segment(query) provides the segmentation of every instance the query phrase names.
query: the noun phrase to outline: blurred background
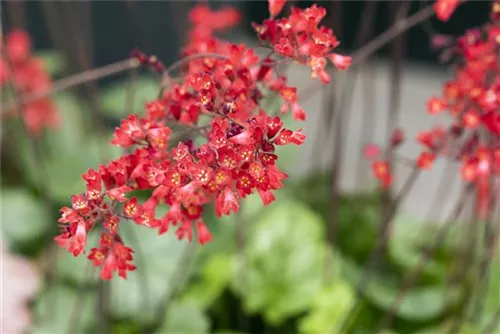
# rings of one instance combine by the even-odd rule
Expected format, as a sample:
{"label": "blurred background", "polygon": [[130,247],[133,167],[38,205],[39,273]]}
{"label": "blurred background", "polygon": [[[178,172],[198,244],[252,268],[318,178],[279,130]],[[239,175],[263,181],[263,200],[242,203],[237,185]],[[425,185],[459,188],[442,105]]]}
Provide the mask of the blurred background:
{"label": "blurred background", "polygon": [[[420,149],[413,139],[421,130],[450,123],[447,115],[430,117],[426,112],[426,100],[441,93],[443,83],[454,75],[431,46],[431,38],[437,34],[456,36],[487,21],[490,1],[467,1],[446,24],[431,17],[392,40],[350,71],[334,74],[331,85],[315,86],[306,67],[291,65],[285,69],[291,83],[298,87],[300,102],[309,116],[304,125],[285,120],[291,128],[303,127],[308,139],[300,148],[285,148],[280,152],[280,167],[291,176],[272,207],[262,208],[259,197],[248,197],[237,216],[218,220],[210,209],[204,216],[215,240],[202,247],[177,241],[172,232],[158,237],[154,231],[123,226],[126,240],[136,251],[135,262],[139,268],[127,278],[103,283],[89,261],[56,248],[52,238],[57,234],[58,208],[69,204],[71,195],[83,191],[82,173],[124,153],[109,144],[113,129],[128,113],[142,112],[144,103],[156,97],[160,79],[146,70],[134,68],[58,91],[53,97],[60,119],[59,126],[33,135],[11,111],[12,93],[2,85],[2,148],[1,152],[2,206],[2,333],[378,333],[500,333],[500,257],[495,249],[488,256],[487,278],[478,277],[481,249],[480,226],[470,219],[470,208],[450,222],[449,216],[462,194],[457,165],[438,160],[432,170],[420,176],[402,203],[381,254],[372,264],[382,230],[379,223],[386,195],[379,194],[368,163],[361,155],[366,143],[386,144],[390,125],[404,129],[407,140],[398,151],[402,157],[415,157]],[[19,28],[30,33],[34,57],[41,59],[54,84],[73,75],[126,60],[134,48],[159,57],[167,66],[180,58],[189,26],[187,14],[197,3],[189,1],[1,1],[2,35]],[[322,23],[334,30],[341,42],[340,51],[349,55],[396,23],[396,13],[404,13],[400,20],[426,9],[430,1],[318,1],[329,13]],[[260,22],[268,16],[267,1],[207,1],[212,10],[233,5],[243,14],[239,26],[220,35],[232,42],[259,45],[250,22]],[[411,172],[411,166],[401,162],[395,166],[395,193],[400,190]],[[295,6],[308,7],[313,1],[289,1]],[[396,124],[387,120],[394,109],[399,110]],[[339,103],[343,117],[332,117]],[[369,21],[366,34],[360,37],[364,21]],[[269,107],[280,108],[270,98]]]}

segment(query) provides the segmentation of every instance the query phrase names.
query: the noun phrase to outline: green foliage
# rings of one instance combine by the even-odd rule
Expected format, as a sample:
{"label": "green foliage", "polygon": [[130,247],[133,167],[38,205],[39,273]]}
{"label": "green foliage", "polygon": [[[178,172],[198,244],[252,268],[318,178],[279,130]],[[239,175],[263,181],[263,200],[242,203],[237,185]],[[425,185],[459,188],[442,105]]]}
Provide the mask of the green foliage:
{"label": "green foliage", "polygon": [[[180,260],[189,251],[187,243],[178,241],[171,232],[161,236],[157,236],[157,231],[141,227],[123,224],[120,228],[125,239],[125,244],[133,248],[136,252],[136,262],[138,269],[130,273],[126,280],[116,277],[111,282],[111,311],[117,318],[131,318],[143,323],[149,323],[154,321],[155,311],[163,300],[166,294],[171,294],[178,285],[182,286],[182,282],[172,282],[172,278]],[[190,263],[183,263],[181,268],[187,267]]]}
{"label": "green foliage", "polygon": [[35,326],[30,333],[37,334],[68,333],[91,333],[92,324],[95,322],[96,293],[92,291],[84,291],[79,295],[77,291],[61,285],[55,285],[44,291],[35,304],[34,311],[37,321]]}
{"label": "green foliage", "polygon": [[122,149],[109,145],[110,138],[103,138],[94,135],[88,139],[85,133],[84,121],[78,100],[70,95],[63,94],[57,96],[55,100],[62,119],[61,128],[55,131],[47,131],[43,136],[40,147],[43,151],[43,161],[36,161],[29,140],[23,136],[19,136],[18,144],[21,149],[22,167],[32,184],[39,185],[41,180],[47,184],[51,198],[59,203],[68,203],[71,195],[81,193],[84,188],[84,182],[80,176],[90,168],[97,168],[102,161],[101,156],[108,159],[112,159],[120,154]]}
{"label": "green foliage", "polygon": [[37,51],[34,53],[36,57],[38,57],[44,62],[45,68],[52,78],[59,76],[66,68],[67,64],[66,65],[66,60],[60,52],[51,50],[45,50],[43,51]]}
{"label": "green foliage", "polygon": [[233,287],[242,298],[246,310],[251,313],[262,312],[266,320],[273,324],[278,324],[282,322],[288,317],[295,315],[308,309],[316,292],[320,289],[325,249],[321,241],[323,237],[323,231],[319,217],[298,202],[290,201],[283,201],[268,209],[249,229],[247,242],[244,252],[244,257],[237,263],[243,265],[233,277]]}
{"label": "green foliage", "polygon": [[206,309],[212,305],[222,294],[229,284],[232,278],[234,259],[230,256],[223,254],[214,254],[205,262],[201,270],[201,274],[198,280],[188,287],[183,295],[183,299],[197,305],[203,309]]}
{"label": "green foliage", "polygon": [[299,325],[300,333],[335,333],[339,331],[339,327],[342,323],[355,301],[355,293],[352,286],[346,280],[337,280],[332,283],[324,287],[316,294],[311,307],[307,315],[300,320]]}
{"label": "green foliage", "polygon": [[157,332],[159,334],[167,333],[186,334],[203,334],[209,332],[210,323],[208,318],[198,306],[187,303],[174,302],[169,308],[163,325]]}
{"label": "green foliage", "polygon": [[6,238],[8,242],[14,246],[24,248],[29,247],[31,243],[35,242],[45,234],[50,224],[47,208],[31,194],[26,190],[22,188],[7,188],[2,190],[2,211],[1,215],[2,219],[2,235]]}
{"label": "green foliage", "polygon": [[[151,76],[140,76],[133,83],[125,81],[111,85],[103,89],[100,94],[100,101],[99,105],[102,111],[109,116],[118,119],[126,118],[126,113],[128,109],[132,113],[143,113],[145,103],[155,99],[159,91],[159,80]],[[127,106],[130,96],[131,91],[129,87],[130,83],[134,85],[134,104],[131,106]]]}

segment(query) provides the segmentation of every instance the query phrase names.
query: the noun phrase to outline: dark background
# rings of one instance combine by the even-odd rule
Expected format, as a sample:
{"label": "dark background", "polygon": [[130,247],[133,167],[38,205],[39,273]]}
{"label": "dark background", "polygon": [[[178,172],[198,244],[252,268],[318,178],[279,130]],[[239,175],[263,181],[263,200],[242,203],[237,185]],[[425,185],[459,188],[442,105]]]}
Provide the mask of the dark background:
{"label": "dark background", "polygon": [[[81,30],[76,32],[68,27],[75,18],[65,12],[66,2],[82,8],[75,13],[90,22],[84,29],[91,42],[91,62],[93,66],[103,65],[123,59],[128,56],[131,50],[136,47],[147,53],[155,54],[167,64],[179,58],[179,47],[182,43],[182,37],[187,29],[186,12],[196,3],[193,1],[96,1],[89,3],[80,3],[76,1],[55,2],[49,1],[2,1],[4,31],[8,32],[15,25],[26,27],[33,37],[37,48],[52,48],[57,46],[50,32],[54,28],[68,36],[68,46],[81,36]],[[461,5],[449,22],[443,23],[433,19],[411,30],[406,40],[406,56],[413,60],[432,63],[436,61],[436,54],[429,49],[429,35],[434,32],[456,35],[463,33],[465,29],[479,24],[487,19],[490,2],[473,0]],[[351,50],[365,2],[349,0],[340,4],[341,31],[336,31],[341,39],[343,50]],[[267,1],[207,1],[213,9],[226,4],[237,6],[242,12],[244,19],[241,25],[248,33],[252,33],[249,23],[253,21],[260,21],[267,17]],[[374,32],[377,34],[387,29],[391,21],[389,7],[393,1],[379,1]],[[429,1],[412,1],[411,14],[432,3]],[[301,7],[309,6],[312,1],[295,1],[294,4]],[[333,1],[319,1],[320,5],[331,8]],[[47,11],[48,3],[52,4],[52,18]],[[386,50],[381,50],[380,54],[384,55]]]}

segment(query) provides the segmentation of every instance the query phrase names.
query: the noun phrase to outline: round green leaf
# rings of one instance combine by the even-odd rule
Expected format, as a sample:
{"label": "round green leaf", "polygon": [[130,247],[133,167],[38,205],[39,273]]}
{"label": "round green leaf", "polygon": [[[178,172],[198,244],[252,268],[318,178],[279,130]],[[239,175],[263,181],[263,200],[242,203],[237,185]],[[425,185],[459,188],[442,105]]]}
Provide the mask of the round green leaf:
{"label": "round green leaf", "polygon": [[245,308],[251,313],[261,312],[270,323],[277,324],[294,315],[306,310],[309,306],[315,293],[320,289],[325,248],[323,242],[323,230],[321,220],[306,207],[297,202],[289,201],[284,201],[267,208],[254,225],[248,227],[249,232],[244,254],[244,258],[237,262],[241,266],[233,276],[232,286],[235,291],[242,296]]}
{"label": "round green leaf", "polygon": [[49,225],[49,216],[47,211],[43,204],[24,189],[18,188],[2,189],[2,232],[9,242],[14,244],[19,243],[25,243],[35,240],[44,234]]}

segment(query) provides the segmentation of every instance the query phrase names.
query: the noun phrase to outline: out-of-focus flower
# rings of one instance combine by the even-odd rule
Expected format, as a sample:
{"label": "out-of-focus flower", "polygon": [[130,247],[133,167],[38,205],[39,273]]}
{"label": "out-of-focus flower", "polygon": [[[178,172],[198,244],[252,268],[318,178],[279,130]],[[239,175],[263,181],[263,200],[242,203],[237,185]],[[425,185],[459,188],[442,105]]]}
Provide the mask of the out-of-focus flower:
{"label": "out-of-focus flower", "polygon": [[[5,45],[0,45],[0,49],[2,53],[0,60],[0,88],[9,82],[21,95],[28,95],[35,92],[42,91],[48,91],[51,86],[51,80],[44,66],[43,62],[32,54],[31,44],[31,37],[24,31],[17,29],[7,34]],[[45,97],[25,105],[22,111],[22,116],[29,131],[34,135],[38,135],[45,127],[56,128],[60,125],[60,118],[55,105],[49,97]]]}
{"label": "out-of-focus flower", "polygon": [[38,272],[32,264],[27,260],[19,256],[9,253],[4,244],[0,240],[0,255],[2,263],[1,278],[2,285],[0,303],[1,314],[0,323],[0,333],[5,334],[15,334],[24,332],[31,326],[31,317],[27,302],[35,295],[39,288],[40,284],[40,277]]}

